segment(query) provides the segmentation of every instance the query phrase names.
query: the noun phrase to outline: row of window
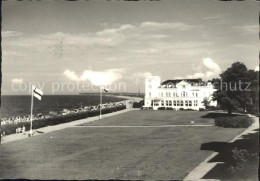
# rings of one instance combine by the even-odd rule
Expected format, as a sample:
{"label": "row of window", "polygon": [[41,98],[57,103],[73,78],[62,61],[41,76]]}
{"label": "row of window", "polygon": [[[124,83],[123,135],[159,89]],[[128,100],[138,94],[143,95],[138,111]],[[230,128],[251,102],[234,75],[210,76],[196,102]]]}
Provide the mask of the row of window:
{"label": "row of window", "polygon": [[[193,106],[198,106],[198,100],[190,101],[192,100],[186,100],[184,101],[180,100],[176,101],[166,100],[167,101],[162,100],[161,102],[161,106],[184,106],[184,103],[186,107],[192,107],[192,103],[193,101]],[[158,106],[159,106],[159,103],[156,103],[153,105]]]}
{"label": "row of window", "polygon": [[[171,92],[166,92],[165,96],[168,97],[178,97],[178,96],[177,92],[173,92],[171,95]],[[181,97],[187,97],[188,95],[188,93],[184,91],[182,92],[181,93]],[[198,97],[198,93],[196,92],[197,93],[192,92],[192,96],[194,97]],[[164,97],[164,93],[162,91],[160,94],[160,97]]]}

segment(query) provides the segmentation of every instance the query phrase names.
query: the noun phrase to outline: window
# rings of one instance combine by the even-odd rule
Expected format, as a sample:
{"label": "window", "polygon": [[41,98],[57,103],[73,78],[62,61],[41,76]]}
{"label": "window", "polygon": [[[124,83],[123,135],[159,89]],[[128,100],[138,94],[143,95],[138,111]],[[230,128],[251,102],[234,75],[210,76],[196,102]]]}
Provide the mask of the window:
{"label": "window", "polygon": [[196,97],[198,97],[198,93],[196,93]]}
{"label": "window", "polygon": [[189,107],[192,107],[192,101],[189,101]]}
{"label": "window", "polygon": [[173,97],[175,97],[175,92],[173,92]]}
{"label": "window", "polygon": [[194,102],[194,106],[198,106],[198,101],[196,99]]}
{"label": "window", "polygon": [[173,101],[173,105],[176,106],[177,106],[176,101]]}
{"label": "window", "polygon": [[164,106],[164,101],[162,99],[161,104],[161,106]]}
{"label": "window", "polygon": [[183,101],[180,101],[180,106],[183,106]]}
{"label": "window", "polygon": [[186,98],[186,92],[184,90],[182,94],[184,98],[185,96]]}
{"label": "window", "polygon": [[154,106],[159,106],[159,102],[157,101],[155,101],[154,104]]}
{"label": "window", "polygon": [[169,101],[169,106],[172,106],[172,101]]}
{"label": "window", "polygon": [[166,99],[166,106],[169,106],[169,103]]}
{"label": "window", "polygon": [[168,92],[166,92],[166,97],[168,97]]}
{"label": "window", "polygon": [[149,97],[151,97],[151,92],[149,92]]}
{"label": "window", "polygon": [[177,101],[177,106],[180,106],[180,101]]}
{"label": "window", "polygon": [[171,93],[169,91],[168,95],[169,93],[169,97],[171,97]]}
{"label": "window", "polygon": [[188,106],[188,101],[186,99],[185,104],[185,106]]}
{"label": "window", "polygon": [[194,92],[192,92],[192,96],[194,97]]}

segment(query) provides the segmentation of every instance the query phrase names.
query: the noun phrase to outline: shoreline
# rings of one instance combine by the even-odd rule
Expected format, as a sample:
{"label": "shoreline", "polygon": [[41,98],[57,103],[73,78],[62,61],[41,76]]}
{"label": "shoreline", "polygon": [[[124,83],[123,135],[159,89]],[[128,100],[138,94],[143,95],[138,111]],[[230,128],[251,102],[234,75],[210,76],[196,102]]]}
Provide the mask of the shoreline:
{"label": "shoreline", "polygon": [[[15,123],[16,122],[29,122],[30,114],[23,114],[21,115],[12,115],[4,117],[1,116],[1,121],[9,122],[12,121]],[[77,109],[77,110],[81,109],[85,109],[85,107],[96,107],[100,104],[98,102],[96,105],[90,104],[83,107],[68,108],[64,108],[61,110],[52,110],[48,112],[50,113],[40,113],[42,112],[34,113],[34,115],[32,115],[37,117],[40,114],[45,117],[45,115],[47,119],[50,116],[54,116],[49,114],[51,113],[49,112],[53,112],[58,114],[59,112],[63,112],[64,110],[68,110],[73,111]],[[110,97],[114,97],[122,100],[112,101],[106,101],[101,104],[108,104],[112,103],[112,104],[120,102],[131,101],[136,100],[129,96],[124,96],[108,95],[104,94],[103,96]],[[18,95],[16,96],[21,96],[19,95]],[[138,98],[137,101],[139,100]],[[22,96],[24,96],[23,94]],[[62,94],[61,96],[63,96]],[[69,94],[68,96],[70,96]],[[37,119],[39,119],[38,117]],[[22,121],[23,120],[25,121]]]}
{"label": "shoreline", "polygon": [[120,98],[125,99],[129,101],[138,102],[144,99],[145,98],[138,97],[126,96],[112,95],[106,95],[108,96]]}

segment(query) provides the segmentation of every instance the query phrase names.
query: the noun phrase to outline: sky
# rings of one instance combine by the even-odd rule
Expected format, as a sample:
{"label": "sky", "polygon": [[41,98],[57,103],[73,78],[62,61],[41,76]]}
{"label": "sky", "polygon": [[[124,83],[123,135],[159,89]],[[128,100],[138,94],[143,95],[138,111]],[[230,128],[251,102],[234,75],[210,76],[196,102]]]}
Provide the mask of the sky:
{"label": "sky", "polygon": [[255,0],[222,2],[215,0],[203,0],[199,1],[179,0],[141,1],[137,2],[96,0],[70,2],[61,0],[55,1],[2,1],[2,95],[29,95],[30,86],[32,82],[46,94],[77,94],[81,92],[93,92],[98,91],[97,86],[102,85],[109,87],[115,92],[144,92],[144,80],[148,75],[160,76],[161,80],[191,78],[201,78],[206,81],[217,77],[236,61],[242,62],[250,69],[259,69],[259,4]]}

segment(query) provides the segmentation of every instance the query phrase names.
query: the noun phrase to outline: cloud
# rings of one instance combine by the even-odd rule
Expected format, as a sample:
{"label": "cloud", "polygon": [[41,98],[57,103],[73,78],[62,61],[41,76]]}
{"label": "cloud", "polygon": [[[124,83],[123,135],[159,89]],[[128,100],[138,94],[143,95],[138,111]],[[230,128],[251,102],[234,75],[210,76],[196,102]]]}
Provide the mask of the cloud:
{"label": "cloud", "polygon": [[[183,22],[168,23],[166,22],[154,22],[150,21],[148,22],[144,22],[136,25],[132,24],[123,24],[110,28],[105,27],[103,30],[96,32],[79,33],[77,34],[60,32],[48,34],[33,34],[29,36],[25,36],[22,32],[8,31],[3,32],[5,37],[17,37],[15,38],[8,38],[3,40],[2,45],[3,51],[12,51],[27,55],[27,57],[31,57],[31,59],[35,59],[39,57],[48,55],[54,58],[59,57],[56,55],[62,55],[63,57],[68,59],[77,57],[78,58],[86,59],[86,55],[90,56],[91,55],[100,60],[104,59],[105,54],[109,52],[109,48],[115,48],[115,52],[122,52],[124,57],[134,57],[135,54],[130,53],[129,49],[138,54],[151,55],[149,54],[164,53],[161,51],[168,51],[164,48],[167,47],[173,51],[177,42],[172,43],[171,39],[176,31],[192,29],[190,28],[194,27]],[[188,53],[186,50],[182,50],[174,51],[174,53],[181,51]],[[183,46],[187,45],[191,46],[190,42]],[[35,51],[28,51],[32,49]],[[110,54],[105,56],[111,56]],[[153,47],[158,46],[160,47]]]}
{"label": "cloud", "polygon": [[22,32],[14,31],[2,31],[2,38],[7,38],[21,36],[24,34]]}
{"label": "cloud", "polygon": [[23,83],[23,79],[19,78],[21,79],[15,78],[10,81],[14,84],[19,84]]}
{"label": "cloud", "polygon": [[143,73],[138,72],[140,73],[135,73],[134,72],[133,77],[138,78],[144,78],[152,76],[152,73],[148,72],[141,72]]}
{"label": "cloud", "polygon": [[122,32],[128,30],[136,28],[135,26],[128,24],[124,24],[126,25],[121,25],[120,27],[116,28],[108,28],[103,30],[96,33],[96,35],[100,36],[104,36],[113,34]]}
{"label": "cloud", "polygon": [[70,80],[76,81],[80,81],[79,77],[74,73],[76,72],[71,71],[67,69],[66,69],[63,74]]}
{"label": "cloud", "polygon": [[3,53],[3,57],[11,57],[9,56],[16,57],[25,57],[26,55],[19,52],[13,51],[9,51],[3,50],[2,55]]}
{"label": "cloud", "polygon": [[242,34],[248,34],[255,33],[259,32],[259,25],[257,24],[253,25],[253,24],[249,25],[237,26],[235,26],[233,28],[238,30],[242,32]]}
{"label": "cloud", "polygon": [[84,71],[81,76],[76,75],[76,73],[67,69],[67,70],[64,71],[64,75],[70,80],[75,81],[84,81],[88,80],[89,81],[94,85],[109,85],[121,79],[122,79],[123,75],[125,72],[125,70],[123,69],[110,69],[100,72],[102,71],[98,71],[86,70]]}
{"label": "cloud", "polygon": [[[209,58],[204,58],[202,63],[203,65],[203,67],[199,66],[199,69],[202,69],[202,68],[207,69],[207,70],[203,72],[199,72],[192,74],[186,76],[186,78],[190,79],[197,78],[208,79],[216,77],[218,77],[221,72],[221,70],[220,66]],[[195,67],[196,71],[198,68]]]}
{"label": "cloud", "polygon": [[183,30],[189,30],[194,27],[185,23],[179,22],[172,23],[160,22],[162,23],[156,22],[144,22],[140,24],[140,27],[143,28],[153,28],[154,30],[154,28],[158,29],[156,28],[163,29],[168,29],[180,31]]}
{"label": "cloud", "polygon": [[203,64],[210,70],[214,73],[218,74],[221,73],[221,69],[219,65],[211,60],[210,58],[206,58],[204,59],[203,60]]}
{"label": "cloud", "polygon": [[201,18],[204,20],[210,20],[221,19],[225,17],[225,14],[216,14],[214,15]]}
{"label": "cloud", "polygon": [[259,65],[255,67],[255,71],[259,71]]}
{"label": "cloud", "polygon": [[180,76],[175,76],[174,79],[186,79],[184,77]]}

